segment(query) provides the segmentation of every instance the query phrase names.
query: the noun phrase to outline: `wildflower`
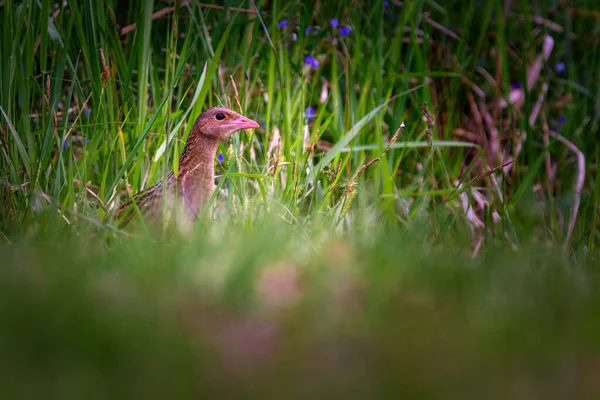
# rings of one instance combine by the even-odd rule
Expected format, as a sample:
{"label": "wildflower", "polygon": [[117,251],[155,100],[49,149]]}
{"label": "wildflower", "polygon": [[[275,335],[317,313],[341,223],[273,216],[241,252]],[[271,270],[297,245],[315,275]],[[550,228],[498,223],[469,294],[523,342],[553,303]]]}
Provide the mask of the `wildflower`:
{"label": "wildflower", "polygon": [[519,89],[521,88],[521,84],[519,82],[513,81],[511,83],[511,88],[514,89]]}
{"label": "wildflower", "polygon": [[342,37],[346,37],[352,30],[352,28],[350,27],[345,26],[341,28],[340,33]]}
{"label": "wildflower", "polygon": [[383,1],[383,7],[386,8],[389,6],[389,2],[386,0],[387,1]]}
{"label": "wildflower", "polygon": [[317,69],[319,65],[319,63],[317,59],[316,59],[311,55],[307,56],[304,59],[305,64],[312,67],[313,69]]}
{"label": "wildflower", "polygon": [[286,28],[288,23],[287,22],[286,20],[281,20],[283,21],[279,22],[278,26],[281,30],[282,29]]}
{"label": "wildflower", "polygon": [[89,118],[91,113],[91,109],[86,109],[84,112],[86,118]]}
{"label": "wildflower", "polygon": [[330,20],[330,23],[331,27],[335,28],[338,27],[339,23],[337,19],[334,19]]}
{"label": "wildflower", "polygon": [[296,33],[292,33],[291,37],[292,41],[296,41],[297,39],[297,35]]}
{"label": "wildflower", "polygon": [[564,63],[560,62],[555,65],[555,72],[559,74],[562,74],[566,72],[566,67]]}
{"label": "wildflower", "polygon": [[85,137],[84,144],[86,145],[90,143],[90,139],[86,138]]}
{"label": "wildflower", "polygon": [[308,35],[312,33],[313,32],[313,28],[309,26],[309,28],[308,26],[305,30],[305,35]]}
{"label": "wildflower", "polygon": [[224,155],[221,153],[219,153],[217,159],[218,157],[218,162],[221,163],[223,163],[224,159]]}
{"label": "wildflower", "polygon": [[567,119],[565,115],[561,115],[563,116],[560,116],[558,122],[560,126],[564,125],[566,123]]}
{"label": "wildflower", "polygon": [[315,111],[313,107],[311,106],[309,106],[305,111],[305,117],[307,118],[308,122],[312,121],[314,119]]}
{"label": "wildflower", "polygon": [[68,148],[68,143],[67,141],[63,141],[62,145],[62,149],[65,150]]}

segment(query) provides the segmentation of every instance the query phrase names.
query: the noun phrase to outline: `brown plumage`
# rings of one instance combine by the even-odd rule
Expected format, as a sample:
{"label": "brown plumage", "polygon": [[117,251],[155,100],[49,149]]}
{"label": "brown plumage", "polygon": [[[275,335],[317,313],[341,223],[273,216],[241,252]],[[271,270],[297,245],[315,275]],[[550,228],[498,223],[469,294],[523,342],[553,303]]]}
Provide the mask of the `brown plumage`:
{"label": "brown plumage", "polygon": [[201,210],[214,191],[214,161],[219,143],[230,137],[235,131],[260,127],[257,123],[229,109],[221,107],[215,107],[206,110],[198,117],[188,137],[179,161],[179,171],[176,177],[172,171],[168,176],[165,182],[161,181],[149,188],[137,194],[118,209],[115,216],[120,226],[124,226],[136,215],[135,206],[139,209],[143,216],[153,218],[161,215],[164,209],[171,210],[174,205],[177,211],[182,211],[185,219],[189,221],[195,220]]}

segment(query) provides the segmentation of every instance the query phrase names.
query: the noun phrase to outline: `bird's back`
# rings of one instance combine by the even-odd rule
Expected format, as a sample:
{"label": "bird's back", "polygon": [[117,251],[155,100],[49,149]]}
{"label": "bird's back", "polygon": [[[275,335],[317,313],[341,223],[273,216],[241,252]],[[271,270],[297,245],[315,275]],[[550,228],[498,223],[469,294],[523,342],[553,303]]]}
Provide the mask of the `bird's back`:
{"label": "bird's back", "polygon": [[115,213],[115,218],[120,228],[126,226],[137,214],[138,210],[145,219],[157,220],[161,217],[165,209],[170,210],[175,203],[176,199],[180,196],[176,178],[171,171],[165,181],[161,181],[141,192],[137,194],[119,207]]}

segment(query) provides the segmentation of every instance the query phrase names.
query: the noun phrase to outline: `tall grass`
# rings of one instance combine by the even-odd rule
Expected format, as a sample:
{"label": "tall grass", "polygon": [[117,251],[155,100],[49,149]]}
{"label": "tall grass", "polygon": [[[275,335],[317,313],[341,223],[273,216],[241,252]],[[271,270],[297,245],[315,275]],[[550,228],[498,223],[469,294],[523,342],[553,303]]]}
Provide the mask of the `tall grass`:
{"label": "tall grass", "polygon": [[[503,367],[516,388],[521,378],[543,391],[548,380],[535,378],[537,367],[523,360],[535,352],[534,339],[569,315],[574,330],[557,332],[539,346],[553,353],[550,360],[534,357],[532,362],[548,362],[561,383],[560,365],[573,353],[580,368],[579,350],[596,342],[575,339],[596,329],[585,327],[595,306],[595,270],[600,233],[600,186],[597,182],[600,67],[599,24],[592,0],[580,0],[576,7],[523,2],[374,2],[226,2],[221,4],[95,1],[61,3],[0,1],[0,133],[2,137],[0,226],[7,263],[27,265],[24,271],[6,266],[1,283],[19,289],[6,291],[4,302],[23,302],[27,316],[5,307],[6,343],[23,338],[2,368],[20,362],[30,372],[37,352],[22,356],[21,351],[40,337],[29,328],[42,326],[42,372],[58,362],[59,391],[110,383],[101,396],[130,395],[140,387],[120,381],[134,369],[145,383],[152,376],[170,376],[169,369],[138,369],[143,362],[186,370],[179,386],[165,379],[143,389],[155,394],[196,389],[193,374],[212,369],[187,353],[188,331],[172,321],[180,307],[216,307],[233,320],[252,319],[272,306],[260,302],[252,307],[255,290],[273,265],[283,268],[283,287],[293,286],[303,301],[275,315],[290,326],[281,352],[282,378],[305,377],[311,367],[294,349],[325,349],[347,328],[339,355],[356,358],[349,374],[327,375],[349,390],[348,379],[365,373],[357,360],[369,356],[378,374],[369,395],[399,389],[418,394],[426,384],[415,377],[438,373],[441,387],[452,379],[449,365],[430,370],[430,358],[455,360],[465,377],[484,375],[489,386],[500,389],[489,368],[502,349],[513,349]],[[110,216],[123,201],[174,171],[193,122],[203,108],[226,105],[262,123],[260,130],[237,134],[219,149],[225,160],[217,165],[218,189],[211,210],[191,233],[167,231],[160,238],[117,230]],[[63,316],[82,330],[69,334],[69,323],[48,327],[72,297],[83,302]],[[386,369],[385,346],[396,349],[388,358],[405,358],[416,370]],[[474,364],[460,359],[471,339],[478,341]],[[198,318],[218,331],[229,324],[202,313]],[[95,301],[97,280],[102,297],[118,297],[107,309]],[[93,346],[107,346],[115,357],[86,355]],[[393,339],[411,329],[407,318],[417,326],[404,346]],[[346,288],[357,297],[341,295],[341,311],[330,297]],[[74,344],[73,358],[56,358],[72,349],[70,337],[89,341]],[[197,354],[221,354],[205,343]],[[134,316],[133,322],[113,313],[113,307]],[[442,328],[450,330],[448,344],[436,332]],[[261,380],[256,394],[271,386],[273,381]],[[372,327],[374,347],[362,341]],[[125,362],[124,370],[112,371],[116,359]],[[160,351],[147,360],[143,354],[152,347]],[[40,288],[27,273],[40,274]],[[411,373],[397,383],[392,383],[402,371]],[[48,387],[42,379],[32,391]],[[88,368],[69,381],[84,363]],[[18,379],[12,390],[22,395]],[[511,365],[523,367],[523,378]]]}
{"label": "tall grass", "polygon": [[[505,238],[518,245],[523,227],[535,230],[540,239],[554,245],[568,240],[568,249],[595,248],[597,236],[595,167],[597,122],[595,74],[589,70],[599,55],[584,33],[595,21],[574,10],[515,5],[509,11],[492,2],[480,8],[465,4],[443,8],[418,2],[402,7],[387,3],[368,9],[347,2],[337,9],[318,4],[319,17],[313,14],[313,8],[299,3],[274,3],[262,13],[227,11],[186,4],[154,17],[152,13],[166,9],[149,2],[132,3],[130,7],[86,2],[61,8],[45,2],[4,3],[3,8],[2,120],[5,197],[2,230],[8,239],[18,238],[44,216],[79,231],[78,215],[102,221],[123,199],[177,170],[177,161],[192,121],[207,105],[222,104],[237,108],[236,90],[242,110],[265,125],[250,136],[239,135],[221,149],[227,160],[219,169],[229,212],[250,201],[251,215],[264,214],[268,200],[280,201],[292,218],[301,219],[318,212],[333,226],[360,224],[365,206],[373,207],[379,220],[390,226],[410,226],[414,218],[427,218],[440,227],[464,230],[473,225],[485,237]],[[555,44],[531,91],[524,90],[522,103],[500,109],[493,104],[509,97],[512,82],[526,86],[527,71],[540,53],[544,36],[553,36]],[[407,126],[388,154],[353,181],[359,167],[380,154],[402,121]],[[547,134],[551,128],[586,154],[585,171],[577,170],[573,152]],[[461,205],[458,182],[482,223],[474,223]],[[531,127],[528,122],[534,103],[546,84],[540,112]],[[573,189],[577,174],[588,172],[581,193]],[[306,66],[303,59],[310,54],[320,62],[317,69]],[[583,200],[576,216],[569,207],[577,195]],[[429,128],[423,117],[423,102],[432,114]],[[574,236],[567,239],[568,221],[575,220]],[[308,122],[304,110],[314,108],[314,120]],[[573,57],[569,52],[585,53],[585,62]],[[542,22],[549,15],[560,28]],[[353,29],[346,37],[340,35],[344,25]],[[498,224],[488,220],[494,212],[501,218]],[[554,72],[558,63],[564,63],[566,72]],[[339,19],[340,27],[330,27],[330,19]],[[127,17],[125,9],[141,10]],[[493,168],[505,164],[505,172]]]}

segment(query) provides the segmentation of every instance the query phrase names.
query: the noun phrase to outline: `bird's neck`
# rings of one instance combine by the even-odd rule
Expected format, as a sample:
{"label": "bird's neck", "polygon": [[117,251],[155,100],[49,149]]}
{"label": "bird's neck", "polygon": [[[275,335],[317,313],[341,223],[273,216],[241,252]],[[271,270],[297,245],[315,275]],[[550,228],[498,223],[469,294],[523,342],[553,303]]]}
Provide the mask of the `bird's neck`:
{"label": "bird's neck", "polygon": [[203,206],[213,193],[214,189],[214,161],[219,142],[202,134],[192,131],[188,138],[179,161],[179,171],[177,179],[180,189],[187,205],[193,213],[198,214]]}

